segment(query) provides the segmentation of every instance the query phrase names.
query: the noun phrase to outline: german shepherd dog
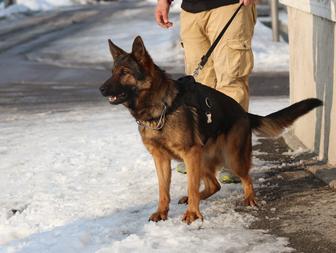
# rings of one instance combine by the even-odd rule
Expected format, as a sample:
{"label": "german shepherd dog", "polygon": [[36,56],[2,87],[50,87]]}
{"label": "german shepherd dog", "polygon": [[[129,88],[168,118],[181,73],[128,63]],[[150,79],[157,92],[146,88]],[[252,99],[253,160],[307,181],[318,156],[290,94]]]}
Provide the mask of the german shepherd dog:
{"label": "german shepherd dog", "polygon": [[[279,111],[264,117],[248,113],[233,99],[213,89],[194,81],[192,77],[187,77],[177,80],[173,80],[153,62],[144,45],[143,40],[139,36],[134,39],[131,53],[127,53],[109,40],[109,46],[114,62],[112,70],[112,75],[100,88],[101,93],[113,105],[122,104],[126,106],[138,124],[143,143],[154,159],[159,185],[159,201],[157,211],[150,216],[149,220],[155,222],[167,219],[170,201],[171,159],[182,160],[185,164],[187,169],[188,189],[188,196],[182,197],[179,203],[189,204],[182,220],[188,224],[198,219],[204,219],[199,209],[200,200],[206,199],[221,189],[220,185],[216,178],[216,171],[223,166],[230,169],[240,177],[244,191],[245,198],[244,202],[248,205],[256,206],[255,196],[249,171],[251,166],[251,153],[252,149],[251,140],[252,131],[270,137],[276,137],[287,127],[291,125],[296,119],[318,106],[322,105],[322,101],[314,98],[304,100]],[[204,184],[204,189],[200,191],[201,180]]]}

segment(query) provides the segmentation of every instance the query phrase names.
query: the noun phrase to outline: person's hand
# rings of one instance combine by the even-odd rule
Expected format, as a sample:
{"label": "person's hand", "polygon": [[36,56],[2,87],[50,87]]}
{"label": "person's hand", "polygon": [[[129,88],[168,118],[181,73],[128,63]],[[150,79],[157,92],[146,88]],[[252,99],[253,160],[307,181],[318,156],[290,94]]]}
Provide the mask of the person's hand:
{"label": "person's hand", "polygon": [[158,1],[155,12],[155,17],[157,24],[164,28],[168,28],[172,27],[173,23],[169,21],[168,16],[169,11],[170,7],[170,1],[166,0],[158,0]]}
{"label": "person's hand", "polygon": [[244,3],[245,6],[256,3],[258,1],[256,0],[240,0],[240,3]]}

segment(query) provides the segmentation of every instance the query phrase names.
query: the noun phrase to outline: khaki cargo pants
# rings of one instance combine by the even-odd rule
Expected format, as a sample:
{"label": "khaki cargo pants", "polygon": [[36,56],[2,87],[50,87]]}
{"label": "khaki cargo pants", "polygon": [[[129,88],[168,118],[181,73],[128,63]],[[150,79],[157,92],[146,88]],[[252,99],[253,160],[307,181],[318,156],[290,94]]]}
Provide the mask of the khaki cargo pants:
{"label": "khaki cargo pants", "polygon": [[[251,47],[251,41],[256,21],[256,9],[254,5],[244,6],[239,12],[230,26],[213,52],[208,62],[195,80],[220,91],[236,100],[247,112],[249,104],[248,77],[253,68],[253,55]],[[239,4],[233,4],[198,13],[190,13],[182,10],[180,18],[181,20],[181,38],[185,53],[185,68],[186,74],[192,74],[200,61],[201,57],[204,55],[234,12],[238,8]]]}

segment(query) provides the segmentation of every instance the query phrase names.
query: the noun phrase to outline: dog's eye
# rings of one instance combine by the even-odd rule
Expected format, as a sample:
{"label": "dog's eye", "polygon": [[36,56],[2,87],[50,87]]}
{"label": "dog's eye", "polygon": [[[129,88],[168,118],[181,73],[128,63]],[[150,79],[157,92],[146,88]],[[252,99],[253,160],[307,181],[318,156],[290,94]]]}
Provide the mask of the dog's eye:
{"label": "dog's eye", "polygon": [[120,78],[121,77],[129,73],[129,71],[125,69],[121,69],[120,72],[119,76],[120,74]]}

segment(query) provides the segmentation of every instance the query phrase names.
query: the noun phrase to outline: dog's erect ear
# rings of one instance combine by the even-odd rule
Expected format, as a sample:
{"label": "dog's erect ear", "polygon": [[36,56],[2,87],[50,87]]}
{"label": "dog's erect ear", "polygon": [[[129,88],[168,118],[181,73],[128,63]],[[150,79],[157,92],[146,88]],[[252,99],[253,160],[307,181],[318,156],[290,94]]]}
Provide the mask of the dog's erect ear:
{"label": "dog's erect ear", "polygon": [[133,43],[132,50],[132,54],[134,55],[136,59],[140,59],[144,57],[146,54],[147,53],[142,39],[140,36],[137,36],[134,41]]}
{"label": "dog's erect ear", "polygon": [[142,38],[139,36],[137,36],[134,41],[133,43],[132,50],[132,54],[138,63],[142,64],[145,68],[148,68],[153,65],[153,62],[144,45]]}
{"label": "dog's erect ear", "polygon": [[118,58],[119,56],[127,54],[126,52],[117,46],[109,39],[108,41],[109,45],[109,48],[112,56],[114,60]]}

